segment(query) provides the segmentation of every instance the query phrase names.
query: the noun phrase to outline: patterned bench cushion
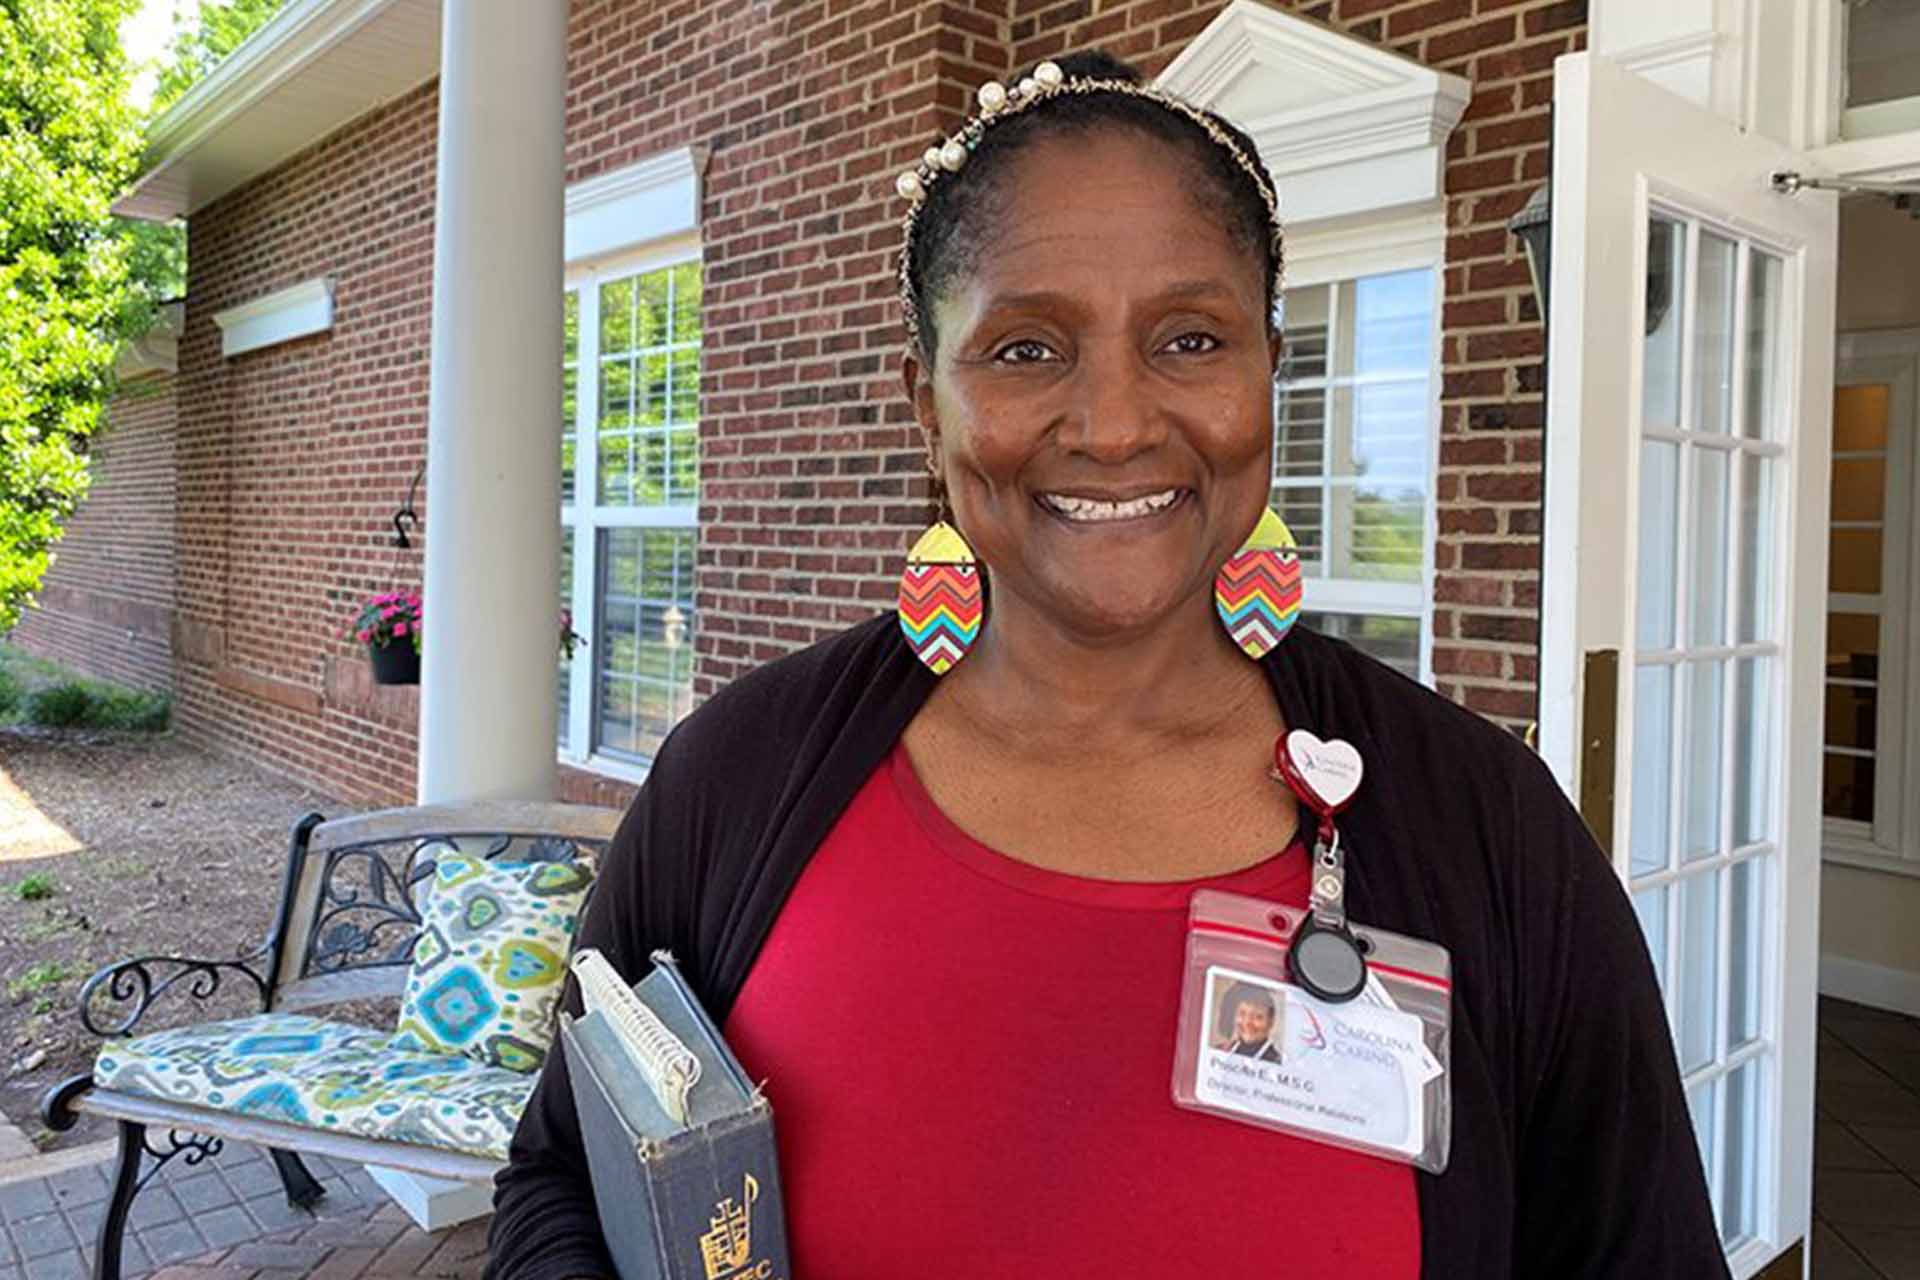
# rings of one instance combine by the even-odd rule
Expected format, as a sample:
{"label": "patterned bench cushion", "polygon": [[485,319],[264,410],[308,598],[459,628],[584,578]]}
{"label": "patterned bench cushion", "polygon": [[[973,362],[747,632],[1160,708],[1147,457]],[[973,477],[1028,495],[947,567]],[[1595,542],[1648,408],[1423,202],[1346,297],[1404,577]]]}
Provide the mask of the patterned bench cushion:
{"label": "patterned bench cushion", "polygon": [[247,1018],[183,1027],[104,1045],[92,1073],[98,1087],[360,1136],[436,1147],[504,1160],[512,1133],[538,1077],[484,1064],[465,1056],[394,1048],[388,1033],[293,1014],[265,1014]]}

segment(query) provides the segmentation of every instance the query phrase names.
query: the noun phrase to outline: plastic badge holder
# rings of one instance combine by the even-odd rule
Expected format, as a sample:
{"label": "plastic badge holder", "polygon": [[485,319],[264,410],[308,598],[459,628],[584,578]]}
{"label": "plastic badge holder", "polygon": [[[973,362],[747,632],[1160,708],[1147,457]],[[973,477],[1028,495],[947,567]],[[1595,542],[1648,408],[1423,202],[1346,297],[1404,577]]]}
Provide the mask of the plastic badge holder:
{"label": "plastic badge holder", "polygon": [[1366,953],[1369,975],[1363,992],[1343,1004],[1321,1001],[1287,979],[1288,946],[1309,912],[1255,898],[1203,889],[1192,896],[1173,1081],[1175,1105],[1440,1172],[1447,1164],[1450,1145],[1450,957],[1443,946],[1356,924],[1350,927]]}

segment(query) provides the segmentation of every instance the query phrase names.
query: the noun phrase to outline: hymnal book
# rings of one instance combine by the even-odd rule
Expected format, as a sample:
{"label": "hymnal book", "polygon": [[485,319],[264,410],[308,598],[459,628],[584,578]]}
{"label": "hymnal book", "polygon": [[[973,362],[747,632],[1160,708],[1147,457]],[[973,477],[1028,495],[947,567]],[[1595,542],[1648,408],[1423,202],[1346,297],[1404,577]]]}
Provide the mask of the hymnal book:
{"label": "hymnal book", "polygon": [[770,1105],[750,1082],[668,954],[655,953],[653,970],[636,986],[629,987],[598,952],[585,948],[571,961],[586,1011],[578,1020],[561,1015],[561,1033],[603,1234],[621,1280],[788,1280],[790,1273]]}

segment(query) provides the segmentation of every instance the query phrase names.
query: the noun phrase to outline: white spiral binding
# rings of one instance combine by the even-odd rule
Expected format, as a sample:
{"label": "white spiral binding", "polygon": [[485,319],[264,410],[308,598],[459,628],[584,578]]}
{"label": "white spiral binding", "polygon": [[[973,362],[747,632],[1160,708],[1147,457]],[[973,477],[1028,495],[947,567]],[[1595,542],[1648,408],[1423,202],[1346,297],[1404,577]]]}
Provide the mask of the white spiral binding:
{"label": "white spiral binding", "polygon": [[663,1110],[678,1123],[688,1123],[687,1098],[701,1074],[701,1062],[619,976],[596,949],[582,949],[573,956],[570,966],[580,984],[585,1010],[600,1013],[632,1054]]}

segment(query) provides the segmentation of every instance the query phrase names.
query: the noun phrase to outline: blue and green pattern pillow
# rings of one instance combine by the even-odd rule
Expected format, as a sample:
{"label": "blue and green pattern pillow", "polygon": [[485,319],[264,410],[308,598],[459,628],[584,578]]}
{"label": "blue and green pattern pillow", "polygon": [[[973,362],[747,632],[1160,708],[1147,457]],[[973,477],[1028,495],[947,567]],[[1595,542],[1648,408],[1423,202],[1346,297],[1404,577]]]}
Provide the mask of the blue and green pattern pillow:
{"label": "blue and green pattern pillow", "polygon": [[423,926],[418,938],[392,1044],[394,1048],[462,1054],[489,1065],[530,1073],[541,1066],[552,1038],[573,935],[592,880],[593,867],[587,862],[492,862],[462,855],[440,856],[421,908]]}

